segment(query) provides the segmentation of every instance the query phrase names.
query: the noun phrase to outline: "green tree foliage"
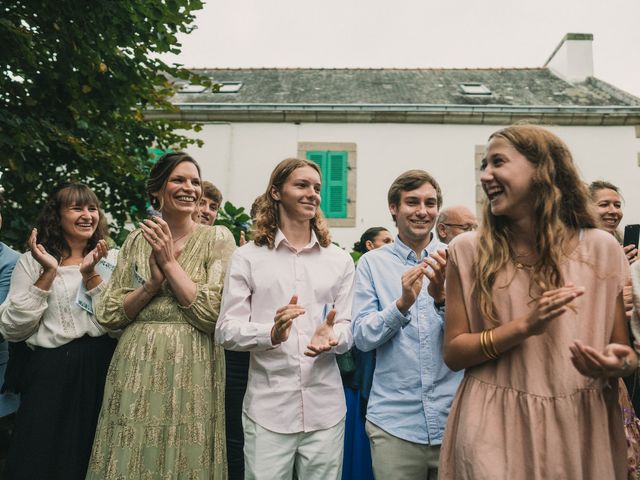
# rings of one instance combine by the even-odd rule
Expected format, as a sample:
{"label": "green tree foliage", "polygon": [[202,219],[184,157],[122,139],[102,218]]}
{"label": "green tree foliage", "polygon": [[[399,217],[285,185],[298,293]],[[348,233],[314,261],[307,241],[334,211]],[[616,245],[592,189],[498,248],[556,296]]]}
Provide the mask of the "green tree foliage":
{"label": "green tree foliage", "polygon": [[151,146],[179,149],[198,142],[175,133],[176,128],[200,130],[198,126],[158,120],[148,121],[143,118],[143,111],[151,109],[173,109],[167,98],[175,92],[170,77],[206,84],[206,80],[159,59],[159,54],[179,52],[181,47],[176,38],[177,33],[188,33],[193,27],[194,11],[202,8],[202,0],[145,0],[123,1],[49,0],[13,0],[0,4],[0,158],[1,183],[8,205],[4,212],[3,241],[21,247],[46,195],[58,181],[69,178],[86,182],[95,189],[114,221],[111,227],[117,235],[129,213],[134,221],[144,214],[146,198],[144,183],[151,161],[146,151]]}

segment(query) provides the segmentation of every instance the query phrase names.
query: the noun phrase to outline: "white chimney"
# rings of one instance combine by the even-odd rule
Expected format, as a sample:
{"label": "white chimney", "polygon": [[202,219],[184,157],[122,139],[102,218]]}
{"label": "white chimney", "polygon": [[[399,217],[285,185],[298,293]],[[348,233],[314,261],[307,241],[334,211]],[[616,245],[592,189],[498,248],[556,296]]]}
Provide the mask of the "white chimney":
{"label": "white chimney", "polygon": [[577,83],[584,82],[589,76],[593,76],[593,56],[592,49],[593,35],[588,33],[568,33],[556,48],[544,65],[544,67],[548,67],[552,72],[561,78],[571,83]]}

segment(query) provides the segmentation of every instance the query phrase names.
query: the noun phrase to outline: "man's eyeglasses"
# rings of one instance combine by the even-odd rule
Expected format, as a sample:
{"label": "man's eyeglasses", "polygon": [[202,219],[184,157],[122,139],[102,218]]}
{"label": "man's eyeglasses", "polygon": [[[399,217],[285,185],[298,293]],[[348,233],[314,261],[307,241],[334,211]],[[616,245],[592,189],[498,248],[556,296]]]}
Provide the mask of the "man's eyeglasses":
{"label": "man's eyeglasses", "polygon": [[443,223],[443,225],[450,227],[455,227],[460,229],[466,232],[476,230],[479,226],[475,224],[459,224]]}

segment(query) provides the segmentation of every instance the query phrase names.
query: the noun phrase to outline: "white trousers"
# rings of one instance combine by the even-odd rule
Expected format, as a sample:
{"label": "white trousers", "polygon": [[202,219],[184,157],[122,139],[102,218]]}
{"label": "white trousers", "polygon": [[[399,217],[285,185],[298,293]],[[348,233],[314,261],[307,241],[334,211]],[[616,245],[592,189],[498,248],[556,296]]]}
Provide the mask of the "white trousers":
{"label": "white trousers", "polygon": [[341,478],[343,456],[345,420],[344,418],[336,425],[327,429],[310,432],[304,432],[288,434],[275,433],[262,427],[253,421],[243,413],[242,418],[244,437],[245,480],[292,480],[294,473],[294,466],[297,477],[301,480],[337,480]]}

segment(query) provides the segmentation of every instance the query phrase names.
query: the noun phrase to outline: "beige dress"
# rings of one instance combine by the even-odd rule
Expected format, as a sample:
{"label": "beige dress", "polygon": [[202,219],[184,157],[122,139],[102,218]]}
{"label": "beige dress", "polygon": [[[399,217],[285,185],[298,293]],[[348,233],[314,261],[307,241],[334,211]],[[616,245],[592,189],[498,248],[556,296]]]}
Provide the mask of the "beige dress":
{"label": "beige dress", "polygon": [[[489,361],[467,370],[451,408],[441,452],[440,479],[471,480],[525,479],[530,480],[581,480],[626,479],[627,474],[625,437],[616,381],[606,382],[583,377],[571,364],[569,347],[575,338],[600,350],[609,342],[612,333],[616,303],[629,274],[628,264],[620,247],[611,235],[600,230],[585,230],[574,252],[560,265],[565,280],[586,288],[585,294],[574,301],[578,313],[569,312],[555,319],[542,335],[531,337],[493,361]],[[494,290],[494,300],[500,324],[529,314],[532,307],[529,291],[530,271],[511,266],[498,274]],[[461,236],[452,242],[449,252],[454,274],[459,273],[471,333],[494,326],[480,316],[477,299],[472,293],[477,237],[475,233]]]}
{"label": "beige dress", "polygon": [[123,245],[115,271],[96,309],[97,320],[108,329],[124,329],[108,372],[104,398],[96,432],[87,479],[186,479],[195,480],[226,479],[225,423],[224,412],[224,350],[214,346],[212,333],[218,316],[223,282],[228,260],[236,245],[231,234],[225,227],[198,226],[187,242],[178,262],[197,286],[197,297],[189,307],[180,306],[165,281],[160,293],[132,320],[126,317],[123,307],[124,296],[139,285],[139,281],[150,276],[148,262],[151,251],[140,230],[132,232]]}

